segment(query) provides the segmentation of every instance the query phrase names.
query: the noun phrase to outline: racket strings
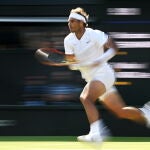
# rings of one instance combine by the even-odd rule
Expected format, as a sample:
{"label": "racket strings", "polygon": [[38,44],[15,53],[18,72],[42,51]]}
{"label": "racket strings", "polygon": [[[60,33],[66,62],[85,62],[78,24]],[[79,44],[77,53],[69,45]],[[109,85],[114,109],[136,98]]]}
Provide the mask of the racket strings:
{"label": "racket strings", "polygon": [[66,62],[65,59],[64,55],[60,54],[61,53],[49,52],[48,59],[53,62],[59,63],[64,62]]}

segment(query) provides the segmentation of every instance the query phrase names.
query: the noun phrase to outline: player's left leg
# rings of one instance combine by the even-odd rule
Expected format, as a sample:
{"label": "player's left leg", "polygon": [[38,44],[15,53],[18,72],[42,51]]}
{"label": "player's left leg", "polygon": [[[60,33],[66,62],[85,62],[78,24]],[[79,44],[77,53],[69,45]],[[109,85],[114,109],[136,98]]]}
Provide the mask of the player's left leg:
{"label": "player's left leg", "polygon": [[106,95],[105,94],[104,100],[103,98],[102,102],[106,107],[108,109],[114,113],[114,114],[120,118],[124,119],[128,119],[134,121],[138,123],[145,124],[147,123],[147,121],[146,117],[145,117],[140,109],[134,107],[130,107],[126,106],[126,105],[119,93],[116,91],[114,91],[110,93]]}

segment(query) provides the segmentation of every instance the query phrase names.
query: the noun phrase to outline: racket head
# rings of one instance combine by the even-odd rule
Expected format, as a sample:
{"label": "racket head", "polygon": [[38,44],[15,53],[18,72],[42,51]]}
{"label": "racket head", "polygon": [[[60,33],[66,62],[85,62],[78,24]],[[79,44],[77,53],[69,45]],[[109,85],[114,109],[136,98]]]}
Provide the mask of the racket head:
{"label": "racket head", "polygon": [[57,64],[61,63],[65,63],[66,62],[65,59],[65,53],[63,51],[53,48],[42,48],[38,49],[35,53],[36,58],[41,62],[48,62],[53,64],[57,63]]}
{"label": "racket head", "polygon": [[65,63],[66,62],[65,57],[65,53],[64,52],[57,49],[52,48],[48,48],[47,50],[48,54],[48,60],[54,63]]}

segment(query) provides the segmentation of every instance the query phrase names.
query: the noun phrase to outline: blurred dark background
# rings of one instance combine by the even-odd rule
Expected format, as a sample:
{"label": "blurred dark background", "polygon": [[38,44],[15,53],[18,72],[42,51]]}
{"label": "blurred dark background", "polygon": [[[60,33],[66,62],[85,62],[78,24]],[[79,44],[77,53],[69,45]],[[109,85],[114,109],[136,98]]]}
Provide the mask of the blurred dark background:
{"label": "blurred dark background", "polygon": [[[109,62],[116,70],[117,79],[116,86],[127,104],[138,107],[142,107],[145,102],[149,101],[150,67],[150,30],[149,26],[150,24],[149,7],[145,1],[135,0],[84,0],[69,1],[65,0],[32,0],[28,1],[10,0],[0,0],[0,66],[1,70],[0,77],[0,135],[77,135],[86,133],[88,130],[88,122],[81,104],[79,98],[80,93],[85,84],[78,71],[71,71],[66,67],[51,67],[42,65],[35,59],[34,54],[36,50],[41,47],[53,47],[64,51],[63,43],[63,39],[69,32],[67,25],[68,16],[72,8],[82,7],[90,14],[89,27],[101,30],[112,36],[120,48],[120,53]],[[119,120],[114,116],[112,116],[98,101],[97,105],[106,123],[110,127],[113,136],[150,136],[150,131],[144,127],[126,120]]]}

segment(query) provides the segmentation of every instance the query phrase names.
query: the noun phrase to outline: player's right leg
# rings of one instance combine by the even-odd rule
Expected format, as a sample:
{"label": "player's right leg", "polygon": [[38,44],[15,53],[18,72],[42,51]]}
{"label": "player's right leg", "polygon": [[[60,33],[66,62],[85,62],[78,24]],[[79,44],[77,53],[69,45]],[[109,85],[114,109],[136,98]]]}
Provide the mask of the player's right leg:
{"label": "player's right leg", "polygon": [[92,80],[94,81],[91,81],[86,85],[81,94],[80,98],[83,105],[89,121],[90,125],[90,132],[86,135],[84,135],[77,137],[78,141],[89,142],[102,142],[104,138],[104,132],[105,126],[103,122],[100,118],[99,112],[96,107],[95,104],[95,102],[99,96],[103,94],[105,91],[105,85],[101,82],[96,80]]}

